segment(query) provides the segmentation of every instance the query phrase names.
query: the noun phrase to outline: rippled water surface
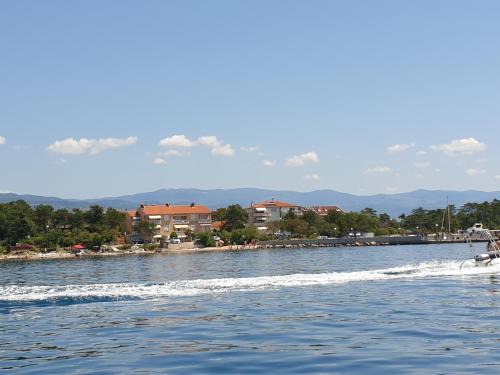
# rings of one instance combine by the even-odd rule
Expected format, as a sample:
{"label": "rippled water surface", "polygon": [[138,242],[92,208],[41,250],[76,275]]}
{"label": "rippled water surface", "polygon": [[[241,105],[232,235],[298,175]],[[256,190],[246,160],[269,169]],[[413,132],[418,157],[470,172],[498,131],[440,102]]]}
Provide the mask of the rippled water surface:
{"label": "rippled water surface", "polygon": [[472,256],[466,245],[382,247],[333,249],[304,249],[203,253],[68,260],[16,261],[0,263],[0,369],[34,374],[45,373],[171,373],[325,373],[500,373],[500,266],[460,269],[461,260]]}

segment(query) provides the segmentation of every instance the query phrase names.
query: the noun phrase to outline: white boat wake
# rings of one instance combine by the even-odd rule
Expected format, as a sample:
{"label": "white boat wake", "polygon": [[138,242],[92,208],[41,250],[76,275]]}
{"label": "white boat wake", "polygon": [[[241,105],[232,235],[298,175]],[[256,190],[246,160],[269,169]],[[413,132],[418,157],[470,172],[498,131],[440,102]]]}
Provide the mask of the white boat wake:
{"label": "white boat wake", "polygon": [[157,284],[141,284],[125,283],[49,286],[18,286],[14,285],[0,286],[0,302],[22,302],[67,299],[107,298],[112,299],[137,298],[143,299],[161,297],[194,296],[203,294],[248,291],[283,288],[288,287],[299,287],[319,285],[340,284],[354,282],[435,277],[450,277],[485,274],[492,274],[500,272],[500,264],[489,267],[460,268],[461,262],[457,261],[450,262],[433,262],[382,269],[351,272],[338,272],[315,274],[297,274],[278,276],[268,276],[245,278],[229,278],[219,279],[171,281]]}

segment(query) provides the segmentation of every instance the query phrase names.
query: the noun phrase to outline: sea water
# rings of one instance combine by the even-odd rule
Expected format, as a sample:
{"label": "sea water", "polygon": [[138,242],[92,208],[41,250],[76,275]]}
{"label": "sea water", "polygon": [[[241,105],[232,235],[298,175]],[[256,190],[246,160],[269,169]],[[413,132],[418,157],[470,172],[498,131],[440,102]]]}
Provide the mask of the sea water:
{"label": "sea water", "polygon": [[[371,373],[500,373],[500,266],[460,269],[461,261],[474,255],[465,244],[447,245],[257,250],[63,260],[11,261],[0,263],[0,369],[34,374],[191,373],[343,373],[348,374]],[[482,252],[483,245],[479,245],[475,252]]]}

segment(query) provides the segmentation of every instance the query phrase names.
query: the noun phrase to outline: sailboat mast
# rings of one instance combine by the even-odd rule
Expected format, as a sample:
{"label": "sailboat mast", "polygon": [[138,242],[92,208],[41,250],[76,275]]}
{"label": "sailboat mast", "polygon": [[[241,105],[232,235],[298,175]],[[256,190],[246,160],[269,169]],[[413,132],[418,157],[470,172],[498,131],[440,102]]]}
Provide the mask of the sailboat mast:
{"label": "sailboat mast", "polygon": [[448,234],[451,234],[451,215],[450,210],[449,199],[447,195],[447,201],[448,217]]}

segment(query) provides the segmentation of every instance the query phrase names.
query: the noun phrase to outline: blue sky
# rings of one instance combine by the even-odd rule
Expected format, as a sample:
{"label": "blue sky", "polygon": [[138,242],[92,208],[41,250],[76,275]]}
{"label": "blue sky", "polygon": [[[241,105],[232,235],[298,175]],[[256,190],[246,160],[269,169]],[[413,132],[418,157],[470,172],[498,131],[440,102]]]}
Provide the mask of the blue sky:
{"label": "blue sky", "polygon": [[180,187],[213,188],[248,187],[299,190],[333,189],[358,194],[401,192],[422,188],[500,190],[500,166],[497,146],[500,135],[500,51],[498,47],[500,7],[499,1],[307,1],[71,1],[17,1],[0,4],[0,191],[74,197],[96,197]]}

